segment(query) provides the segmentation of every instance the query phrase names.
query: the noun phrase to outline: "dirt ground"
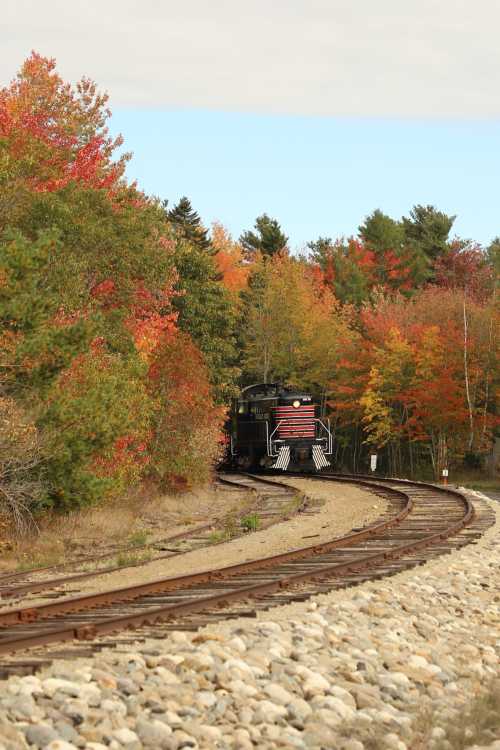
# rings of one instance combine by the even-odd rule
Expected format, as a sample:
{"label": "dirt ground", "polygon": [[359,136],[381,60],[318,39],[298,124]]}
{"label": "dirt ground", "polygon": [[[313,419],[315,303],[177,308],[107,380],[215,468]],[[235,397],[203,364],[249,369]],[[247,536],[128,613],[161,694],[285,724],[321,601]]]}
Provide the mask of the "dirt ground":
{"label": "dirt ground", "polygon": [[[347,534],[354,528],[365,526],[377,520],[387,507],[386,501],[365,490],[349,484],[335,483],[322,483],[311,480],[288,478],[282,480],[304,492],[317,505],[315,514],[300,514],[267,529],[250,533],[222,544],[213,545],[165,560],[152,561],[138,567],[126,568],[82,581],[76,591],[73,585],[66,590],[73,595],[102,591],[140,583],[164,577],[171,577],[231,565],[235,563],[272,555],[328,540]],[[201,523],[202,517],[197,515],[196,520]],[[43,601],[42,597],[29,602]]]}

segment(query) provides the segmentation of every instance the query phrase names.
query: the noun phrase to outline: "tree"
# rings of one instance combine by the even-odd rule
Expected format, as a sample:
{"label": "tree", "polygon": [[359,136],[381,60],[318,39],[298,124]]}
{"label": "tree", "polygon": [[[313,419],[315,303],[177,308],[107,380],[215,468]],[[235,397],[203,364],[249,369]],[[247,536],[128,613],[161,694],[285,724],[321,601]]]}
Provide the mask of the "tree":
{"label": "tree", "polygon": [[149,391],[155,403],[152,444],[152,472],[162,486],[178,489],[208,481],[218,453],[220,433],[222,425],[223,409],[214,405],[208,370],[203,357],[187,334],[179,332],[173,335],[164,336],[152,359],[149,374]]}
{"label": "tree", "polygon": [[336,359],[336,341],[346,324],[328,288],[318,286],[313,276],[303,262],[282,254],[269,258],[263,258],[250,286],[243,318],[243,366],[248,379],[253,378],[267,382],[278,380],[322,391],[330,379]]}
{"label": "tree", "polygon": [[256,231],[246,231],[240,236],[239,240],[246,252],[248,259],[254,258],[257,251],[264,256],[272,256],[283,251],[287,248],[288,238],[282,231],[278,221],[269,217],[268,215],[264,213],[256,219],[254,227]]}
{"label": "tree", "polygon": [[495,237],[491,242],[487,249],[487,255],[488,261],[492,267],[494,271],[496,278],[496,283],[498,286],[498,280],[500,277],[500,237]]}
{"label": "tree", "polygon": [[94,337],[101,337],[111,351],[119,351],[125,356],[133,355],[135,350],[135,332],[140,319],[144,330],[147,321],[163,319],[166,325],[172,321],[172,285],[174,278],[172,254],[162,239],[163,214],[154,203],[131,204],[126,193],[123,198],[116,194],[111,201],[105,192],[78,186],[69,186],[58,191],[33,194],[17,217],[17,227],[0,237],[0,318],[10,346],[15,338],[16,346],[11,352],[11,386],[21,393],[26,387],[45,388],[75,356],[86,351]]}
{"label": "tree", "polygon": [[192,207],[191,203],[187,197],[182,197],[177,205],[171,210],[167,212],[168,219],[173,226],[177,235],[206,252],[212,251],[211,243],[209,239],[207,230],[203,227],[200,216]]}
{"label": "tree", "polygon": [[440,256],[447,253],[450,232],[456,217],[447,215],[430,205],[415,205],[410,212],[410,218],[404,217],[402,219],[406,240],[414,250],[422,252],[430,264]]}
{"label": "tree", "polygon": [[343,303],[352,304],[359,306],[369,298],[373,282],[373,271],[376,262],[374,252],[352,238],[346,241],[338,240],[334,242],[329,238],[320,237],[317,241],[308,243],[308,247],[312,251],[311,258],[320,268],[325,282],[333,292],[336,298]]}
{"label": "tree", "polygon": [[175,288],[177,292],[172,301],[173,307],[178,315],[178,327],[190,335],[205,357],[217,402],[222,403],[234,394],[235,390],[234,382],[239,373],[235,343],[235,330],[238,311],[234,295],[228,291],[220,281],[215,259],[197,244],[192,244],[174,235],[172,256],[178,276]]}
{"label": "tree", "polygon": [[498,349],[496,339],[500,324],[497,309],[492,301],[487,304],[465,299],[462,290],[444,290],[430,287],[415,294],[410,300],[382,298],[374,309],[363,311],[365,337],[372,344],[373,360],[370,382],[361,399],[370,441],[379,446],[388,445],[392,455],[391,470],[400,470],[402,463],[402,439],[406,439],[412,463],[412,446],[419,445],[429,452],[437,479],[450,460],[457,459],[470,452],[483,453],[490,448],[493,427],[499,422],[496,416],[496,398],[498,379]]}
{"label": "tree", "polygon": [[128,486],[137,482],[142,476],[148,461],[147,449],[152,422],[153,403],[146,390],[146,368],[139,362],[106,352],[101,342],[97,341],[88,352],[74,358],[68,367],[55,380],[39,407],[38,423],[46,435],[48,457],[46,463],[46,472],[50,487],[49,497],[54,507],[68,509],[97,502],[120,493]]}
{"label": "tree", "polygon": [[396,253],[404,247],[405,241],[405,232],[402,223],[394,220],[379,209],[375,209],[364,221],[358,228],[359,235],[363,242],[367,245],[378,255],[382,255],[385,251],[390,250]]}
{"label": "tree", "polygon": [[[82,83],[76,92],[61,80],[50,61],[34,56],[24,67],[17,81],[0,95],[0,178],[2,185],[0,205],[0,366],[5,391],[19,410],[29,403],[35,427],[47,450],[44,465],[44,502],[62,510],[108,497],[141,480],[146,472],[154,471],[152,429],[157,402],[149,389],[150,366],[162,341],[177,332],[177,311],[173,306],[180,278],[174,267],[176,241],[195,253],[199,271],[202,252],[211,265],[202,272],[209,288],[208,312],[201,307],[199,318],[214,323],[213,307],[220,316],[221,349],[212,339],[204,342],[207,349],[215,348],[214,360],[230,345],[227,328],[229,301],[219,306],[209,298],[229,295],[214,278],[218,275],[212,258],[198,246],[171,236],[163,208],[123,180],[123,160],[112,161],[113,150],[119,143],[105,138],[105,99],[96,94],[93,84]],[[181,388],[175,397],[179,413],[188,413],[192,403],[189,393]],[[154,460],[161,461],[161,453],[155,445]],[[84,161],[91,143],[94,156]],[[199,352],[192,341],[191,352]]]}
{"label": "tree", "polygon": [[341,302],[361,306],[381,290],[385,292],[400,291],[408,295],[418,285],[424,275],[417,255],[411,252],[409,248],[404,246],[395,251],[389,248],[375,252],[370,245],[353,238],[344,241],[340,240],[333,242],[327,238],[319,238],[319,241],[309,243],[308,247],[312,250],[312,261],[318,264],[325,282]]}
{"label": "tree", "polygon": [[[175,209],[166,213],[167,224],[166,231],[172,252],[172,258],[178,276],[175,288],[177,292],[173,299],[173,306],[178,315],[178,327],[190,335],[205,357],[217,402],[223,402],[235,393],[234,382],[238,374],[234,332],[237,313],[237,302],[232,293],[224,286],[213,245],[207,238],[198,216],[193,210],[187,198],[183,198]],[[220,232],[216,232],[216,240],[227,245],[227,238],[223,239]]]}
{"label": "tree", "polygon": [[471,242],[456,241],[451,242],[447,253],[438,257],[434,263],[434,283],[441,287],[463,291],[476,299],[485,301],[491,296],[494,286],[494,268],[490,262],[487,254],[482,250],[480,246]]}
{"label": "tree", "polygon": [[0,513],[7,518],[17,533],[24,534],[36,527],[33,514],[40,506],[44,499],[46,488],[41,478],[41,470],[43,459],[43,452],[39,432],[32,421],[13,399],[7,397],[0,392]]}
{"label": "tree", "polygon": [[73,87],[63,81],[55,69],[55,61],[33,52],[10,85],[0,90],[0,183],[5,191],[0,202],[0,230],[5,225],[7,216],[11,222],[16,205],[22,204],[25,190],[42,192],[58,190],[72,183],[84,184],[88,187],[113,191],[123,184],[123,176],[128,154],[114,158],[115,151],[122,143],[121,137],[111,138],[105,125],[110,113],[107,107],[108,96],[98,92],[95,83],[84,77]]}
{"label": "tree", "polygon": [[215,260],[218,271],[222,278],[223,285],[230,291],[237,294],[246,288],[251,268],[249,264],[244,262],[244,252],[242,246],[238,243],[234,241],[228,231],[219,222],[214,222],[212,228],[212,243],[215,253]]}

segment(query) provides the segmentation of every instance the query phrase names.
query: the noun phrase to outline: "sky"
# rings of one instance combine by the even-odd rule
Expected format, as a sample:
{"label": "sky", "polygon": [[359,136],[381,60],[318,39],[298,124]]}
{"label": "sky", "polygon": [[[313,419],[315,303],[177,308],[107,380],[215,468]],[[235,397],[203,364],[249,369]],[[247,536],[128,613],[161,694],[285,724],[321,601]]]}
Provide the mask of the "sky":
{"label": "sky", "polygon": [[63,78],[74,81],[87,74],[109,93],[113,116],[110,129],[123,134],[127,149],[135,153],[127,172],[144,190],[174,202],[186,194],[207,224],[218,219],[238,237],[264,211],[280,221],[294,248],[318,237],[354,233],[365,215],[378,207],[398,219],[417,203],[430,204],[457,216],[456,233],[486,243],[500,232],[498,212],[498,176],[500,172],[500,50],[497,39],[500,20],[499,0],[270,0],[126,0],[14,0],[2,0],[0,67],[2,85],[11,79],[31,49],[56,59]]}

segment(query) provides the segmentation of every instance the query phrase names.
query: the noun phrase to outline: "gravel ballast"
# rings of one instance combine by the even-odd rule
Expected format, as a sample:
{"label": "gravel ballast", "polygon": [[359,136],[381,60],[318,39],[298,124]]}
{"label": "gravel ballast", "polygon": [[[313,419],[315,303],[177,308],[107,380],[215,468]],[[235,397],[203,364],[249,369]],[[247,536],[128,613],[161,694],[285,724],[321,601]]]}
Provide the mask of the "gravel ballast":
{"label": "gravel ballast", "polygon": [[[0,750],[43,748],[50,750],[113,750],[151,748],[230,748],[236,750],[282,748],[348,750],[376,748],[391,750],[454,750],[452,735],[473,698],[479,698],[499,676],[500,630],[500,546],[498,521],[479,542],[394,577],[315,597],[308,602],[274,609],[253,620],[238,620],[211,626],[197,633],[173,632],[164,638],[102,651],[91,658],[55,662],[35,676],[15,677],[0,683]],[[470,746],[500,750],[499,724],[479,746],[470,727]]]}

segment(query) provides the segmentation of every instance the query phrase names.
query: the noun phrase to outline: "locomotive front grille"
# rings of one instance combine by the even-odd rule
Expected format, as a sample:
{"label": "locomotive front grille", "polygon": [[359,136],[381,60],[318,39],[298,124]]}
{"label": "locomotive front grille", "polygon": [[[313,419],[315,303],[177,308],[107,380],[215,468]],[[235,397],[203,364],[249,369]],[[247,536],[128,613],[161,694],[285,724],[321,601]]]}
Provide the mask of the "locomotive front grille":
{"label": "locomotive front grille", "polygon": [[287,406],[278,406],[273,409],[273,414],[277,427],[277,436],[279,440],[300,439],[314,439],[316,435],[315,416],[315,405],[300,405],[299,407]]}

